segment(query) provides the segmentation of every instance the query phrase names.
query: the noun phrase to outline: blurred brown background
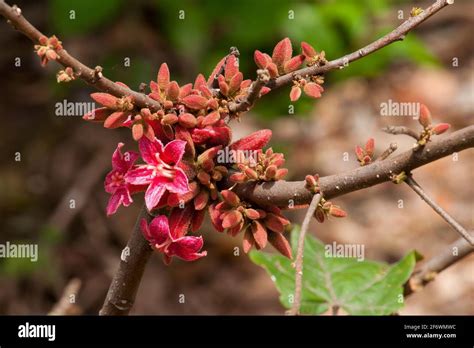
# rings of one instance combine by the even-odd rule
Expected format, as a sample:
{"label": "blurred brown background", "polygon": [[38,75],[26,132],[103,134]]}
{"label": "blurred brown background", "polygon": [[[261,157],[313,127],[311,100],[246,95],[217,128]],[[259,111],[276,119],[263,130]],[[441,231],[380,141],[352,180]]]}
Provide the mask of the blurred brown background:
{"label": "blurred brown background", "polygon": [[[79,117],[60,117],[55,115],[56,103],[89,101],[90,88],[80,81],[58,86],[54,77],[59,68],[54,62],[42,70],[30,41],[10,28],[3,19],[0,23],[0,71],[2,78],[0,105],[2,111],[0,173],[0,242],[39,243],[40,259],[35,263],[22,259],[0,259],[0,314],[43,314],[50,311],[72,278],[82,280],[76,307],[77,313],[94,314],[98,312],[141,204],[142,197],[137,196],[133,205],[110,218],[104,215],[108,197],[103,188],[103,178],[110,168],[110,157],[118,141],[124,141],[130,149],[135,145],[128,130],[109,131],[95,124],[87,124]],[[361,47],[400,23],[400,11],[406,19],[412,6],[427,6],[431,1],[258,1],[135,1],[106,0],[100,2],[55,0],[42,3],[31,1],[16,1],[25,16],[43,32],[58,35],[67,50],[89,66],[102,65],[106,77],[124,82],[134,88],[155,78],[159,65],[166,61],[170,66],[172,77],[182,83],[193,81],[198,72],[208,75],[219,58],[227,53],[230,46],[237,46],[241,54],[241,69],[246,77],[254,78],[253,49],[270,52],[277,41],[286,36],[291,37],[295,50],[302,40],[310,42],[332,59]],[[379,129],[392,124],[417,127],[417,122],[409,117],[384,117],[380,115],[380,103],[389,101],[419,101],[428,105],[436,121],[450,122],[454,131],[473,122],[474,9],[472,1],[457,1],[431,18],[405,40],[327,76],[323,98],[314,102],[306,98],[295,104],[295,114],[288,115],[289,88],[274,93],[233,126],[235,139],[257,129],[269,128],[275,131],[271,146],[286,154],[290,180],[300,180],[308,173],[327,175],[349,170],[358,166],[352,148],[373,136],[376,140],[376,152],[381,153],[392,142],[398,142],[400,152],[411,147],[412,142],[409,137],[385,135]],[[146,270],[133,312],[137,314],[283,314],[277,292],[265,271],[250,262],[246,255],[234,256],[233,248],[241,245],[241,239],[218,234],[206,223],[202,230],[208,256],[196,262],[188,263],[176,260],[167,268],[159,255],[154,255]],[[334,200],[350,214],[348,218],[312,225],[312,232],[325,242],[364,243],[367,258],[394,263],[411,249],[417,249],[428,259],[457,238],[457,234],[407,187],[387,183]],[[458,160],[448,157],[414,171],[415,178],[435,200],[467,228],[473,228],[473,151],[468,150],[459,154]],[[474,314],[474,259],[472,255],[443,273],[422,292],[409,297],[401,314]],[[301,223],[303,211],[287,213],[293,223]],[[70,210],[70,199],[75,199],[76,207]],[[343,161],[345,151],[350,154],[350,161]],[[185,304],[178,302],[180,294],[185,295]],[[126,58],[130,58],[130,66],[123,65]],[[20,58],[21,66],[15,66],[16,58]],[[22,161],[14,161],[18,151]]]}

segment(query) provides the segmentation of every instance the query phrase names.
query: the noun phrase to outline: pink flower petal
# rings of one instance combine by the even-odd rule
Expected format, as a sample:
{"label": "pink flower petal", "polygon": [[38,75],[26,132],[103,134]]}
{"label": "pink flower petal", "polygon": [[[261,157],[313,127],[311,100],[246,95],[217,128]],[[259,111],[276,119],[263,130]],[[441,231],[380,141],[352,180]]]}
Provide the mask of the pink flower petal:
{"label": "pink flower petal", "polygon": [[132,202],[133,204],[133,200],[131,197],[130,192],[126,186],[120,188],[116,191],[120,191],[120,193],[122,196],[122,202],[124,207],[128,207]]}
{"label": "pink flower petal", "polygon": [[183,209],[178,207],[174,207],[169,217],[170,234],[172,240],[176,240],[182,237],[187,233],[193,214],[194,210],[191,205],[187,204]]}
{"label": "pink flower petal", "polygon": [[145,194],[145,200],[146,206],[150,212],[155,206],[157,206],[162,196],[166,189],[164,185],[160,182],[157,180],[153,180],[147,190]]}
{"label": "pink flower petal", "polygon": [[176,241],[171,244],[168,249],[168,252],[170,255],[174,255],[184,260],[189,261],[193,261],[197,259],[207,255],[206,250],[200,253],[198,252],[203,246],[203,241],[202,237],[195,237],[189,236],[187,237],[183,237]]}
{"label": "pink flower petal", "polygon": [[186,142],[181,140],[174,140],[170,142],[164,147],[164,148],[160,156],[161,159],[166,163],[170,165],[175,165],[180,162],[185,150]]}
{"label": "pink flower petal", "polygon": [[118,143],[117,147],[112,156],[112,165],[113,169],[118,171],[124,173],[132,166],[137,159],[139,155],[135,152],[127,152],[124,154],[121,153],[121,149],[124,145],[124,143],[119,142],[121,143]]}
{"label": "pink flower petal", "polygon": [[119,193],[121,192],[115,191],[110,197],[107,206],[107,215],[109,216],[115,213],[121,204],[123,200],[123,195]]}
{"label": "pink flower petal", "polygon": [[149,164],[154,165],[158,164],[158,162],[156,158],[156,153],[161,154],[163,150],[163,146],[160,140],[156,139],[153,141],[151,141],[147,138],[145,137],[139,140],[139,147],[141,155],[144,161],[148,163]]}
{"label": "pink flower petal", "polygon": [[138,168],[128,171],[125,177],[126,182],[127,182],[133,185],[146,185],[152,182],[153,180],[153,170],[145,167],[138,167]]}
{"label": "pink flower petal", "polygon": [[156,244],[161,245],[167,241],[170,237],[170,232],[168,220],[167,216],[162,215],[156,217],[151,221],[149,225],[150,237],[150,242],[155,245]]}
{"label": "pink flower petal", "polygon": [[172,182],[170,182],[166,183],[166,188],[171,192],[180,194],[184,194],[188,192],[189,190],[188,179],[184,172],[179,168],[175,168],[175,173]]}

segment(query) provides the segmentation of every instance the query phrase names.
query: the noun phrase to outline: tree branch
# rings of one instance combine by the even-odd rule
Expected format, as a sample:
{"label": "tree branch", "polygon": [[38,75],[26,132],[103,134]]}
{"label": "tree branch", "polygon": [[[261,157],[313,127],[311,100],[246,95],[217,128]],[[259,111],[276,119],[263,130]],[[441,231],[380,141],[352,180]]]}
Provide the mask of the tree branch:
{"label": "tree branch", "polygon": [[146,265],[153,251],[143,236],[140,227],[140,222],[144,217],[149,223],[152,217],[143,206],[137,219],[130,238],[125,248],[122,252],[120,264],[118,269],[113,278],[104,303],[99,315],[128,315],[134,303],[138,288]]}
{"label": "tree branch", "polygon": [[[275,89],[292,83],[297,76],[311,76],[323,74],[332,70],[341,69],[348,66],[348,64],[364,57],[394,42],[403,40],[406,34],[422,23],[427,19],[448,5],[449,5],[448,0],[438,0],[427,8],[420,14],[417,16],[411,17],[395,29],[386,35],[364,47],[345,56],[328,62],[322,66],[312,66],[300,69],[290,73],[281,76],[268,82],[266,86],[271,89]],[[239,110],[239,105],[235,107]]]}
{"label": "tree branch", "polygon": [[[90,68],[72,56],[64,49],[57,51],[59,57],[56,61],[65,67],[71,67],[76,75],[90,85],[100,90],[111,94],[118,97],[127,96],[131,96],[135,105],[144,108],[148,108],[153,111],[157,111],[161,109],[161,104],[146,95],[121,86],[108,79],[103,76],[99,78],[96,70]],[[0,0],[0,15],[6,18],[11,25],[30,39],[37,44],[39,43],[39,38],[44,35],[27,20],[21,14],[21,10],[17,7],[11,7],[2,0]]]}
{"label": "tree branch", "polygon": [[464,238],[461,238],[451,244],[439,254],[427,261],[419,270],[414,273],[405,286],[405,296],[409,295],[422,289],[425,285],[434,280],[437,274],[467,256],[474,252],[474,247],[467,242]]}
{"label": "tree branch", "polygon": [[269,75],[267,69],[260,70],[260,68],[257,72],[257,79],[252,84],[247,95],[242,102],[234,103],[229,103],[228,107],[230,112],[233,113],[248,111],[253,105],[260,96],[260,93],[262,89],[269,80]]}
{"label": "tree branch", "polygon": [[[416,152],[410,150],[382,161],[376,161],[368,165],[342,173],[320,178],[319,183],[325,199],[331,198],[376,185],[384,182],[391,181],[391,176],[405,171],[407,173],[417,168],[451,154],[466,149],[474,147],[474,126],[469,126],[429,143],[423,148]],[[237,185],[233,190],[242,199],[260,206],[276,205],[282,208],[288,208],[290,204],[295,206],[309,204],[312,199],[312,195],[305,187],[305,181],[282,181],[268,182],[258,184],[251,182]]]}
{"label": "tree branch", "polygon": [[312,199],[303,221],[298,241],[297,253],[295,263],[295,286],[294,299],[292,307],[288,313],[290,315],[295,315],[299,314],[301,303],[302,282],[303,272],[303,263],[304,247],[305,237],[309,227],[310,222],[315,211],[321,199],[321,194],[318,193],[314,195]]}
{"label": "tree branch", "polygon": [[427,19],[446,6],[449,5],[447,0],[438,0],[427,8],[419,15],[408,19],[395,29],[386,35],[370,44],[358,50],[343,57],[330,61],[321,67],[313,66],[297,70],[291,73],[278,77],[276,80],[270,81],[268,87],[274,89],[291,83],[296,76],[318,75],[335,69],[340,69],[345,67],[350,63],[370,54],[394,42],[403,40],[405,35]]}
{"label": "tree branch", "polygon": [[387,126],[381,129],[383,131],[389,134],[397,135],[402,134],[407,135],[417,140],[419,139],[419,134],[415,131],[407,127],[403,126]]}
{"label": "tree branch", "polygon": [[[269,81],[264,85],[271,89],[275,89],[291,83],[296,76],[310,76],[322,74],[337,69],[341,69],[345,67],[351,62],[355,61],[384,47],[396,41],[403,40],[406,34],[417,26],[449,4],[447,0],[438,0],[420,14],[409,18],[398,27],[388,34],[368,45],[356,51],[345,56],[328,62],[322,66],[312,66],[303,68]],[[71,67],[78,76],[89,84],[100,90],[104,91],[118,97],[127,96],[131,96],[136,106],[143,108],[148,108],[154,111],[161,110],[161,104],[146,95],[118,85],[105,77],[97,78],[97,71],[88,67],[72,56],[65,49],[57,51],[60,57],[56,60],[65,67]],[[6,18],[18,30],[31,39],[34,43],[38,43],[39,38],[44,35],[24,18],[17,7],[13,8],[6,4],[4,0],[0,0],[0,14]],[[231,103],[230,108],[232,112],[247,111],[252,105],[256,98],[252,101],[249,97],[238,103]],[[257,78],[255,87],[260,86]]]}
{"label": "tree branch", "polygon": [[445,211],[434,201],[428,196],[417,182],[413,179],[411,175],[408,175],[405,181],[408,186],[420,196],[423,201],[424,201],[431,207],[447,222],[452,226],[454,230],[460,234],[471,246],[474,246],[474,237],[467,231],[452,217]]}

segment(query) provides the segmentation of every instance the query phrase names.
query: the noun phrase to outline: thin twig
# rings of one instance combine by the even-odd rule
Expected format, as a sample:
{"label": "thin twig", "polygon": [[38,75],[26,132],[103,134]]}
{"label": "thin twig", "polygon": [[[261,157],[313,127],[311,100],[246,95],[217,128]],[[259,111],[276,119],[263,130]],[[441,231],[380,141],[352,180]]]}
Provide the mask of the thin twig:
{"label": "thin twig", "polygon": [[[132,97],[135,105],[144,108],[149,108],[154,111],[161,110],[161,104],[144,94],[132,90],[117,84],[103,76],[101,71],[97,69],[92,69],[81,62],[71,55],[64,49],[57,51],[59,57],[56,61],[65,67],[71,67],[74,71],[75,75],[79,77],[87,83],[96,88],[105,92],[112,94],[117,97],[128,96]],[[0,0],[0,15],[6,18],[13,27],[28,37],[35,43],[39,43],[39,38],[44,35],[22,16],[21,12],[5,3],[3,0]]]}
{"label": "thin twig", "polygon": [[126,247],[122,252],[120,264],[118,269],[113,278],[104,303],[99,315],[128,315],[134,303],[138,288],[146,265],[152,253],[152,249],[143,236],[140,227],[140,221],[144,218],[149,222],[152,217],[143,206],[138,217],[131,235]]}
{"label": "thin twig", "polygon": [[405,181],[409,187],[413,189],[421,198],[423,200],[431,207],[447,222],[452,226],[454,230],[460,234],[471,246],[474,246],[474,237],[465,229],[452,217],[445,211],[433,200],[428,196],[417,182],[413,179],[411,175],[408,175]]}
{"label": "thin twig", "polygon": [[438,0],[427,8],[417,16],[411,17],[405,21],[399,26],[391,32],[366,46],[345,56],[339,58],[328,62],[322,66],[312,66],[300,69],[290,73],[281,76],[269,82],[266,86],[272,89],[275,89],[292,83],[296,76],[300,76],[304,77],[309,76],[321,75],[332,70],[345,68],[352,62],[362,58],[394,42],[401,41],[405,38],[406,34],[446,6],[449,5],[448,0]]}
{"label": "thin twig", "polygon": [[295,264],[295,286],[294,297],[292,307],[288,312],[289,315],[298,315],[300,309],[301,301],[303,270],[304,245],[306,233],[307,233],[311,219],[321,199],[321,194],[320,193],[314,195],[306,213],[305,217],[303,221],[299,237],[296,257]]}
{"label": "thin twig", "polygon": [[[427,8],[419,15],[408,19],[398,27],[388,34],[366,46],[350,54],[328,62],[322,66],[312,66],[300,69],[272,80],[265,85],[272,89],[275,89],[290,84],[296,76],[310,76],[319,75],[335,69],[341,69],[345,67],[350,63],[376,51],[394,42],[403,40],[406,34],[437,12],[448,5],[448,0],[438,0]],[[82,63],[78,60],[67,53],[65,49],[58,51],[60,57],[56,60],[65,67],[72,67],[74,71],[77,75],[88,83],[100,90],[110,93],[118,97],[125,96],[131,96],[136,106],[143,108],[149,108],[154,111],[161,109],[160,103],[139,92],[134,91],[116,84],[104,77],[96,80],[96,72]],[[0,14],[9,20],[14,27],[36,43],[43,34],[24,18],[19,11],[6,4],[4,0],[0,0]],[[234,108],[240,109],[239,105]]]}
{"label": "thin twig", "polygon": [[398,146],[397,143],[391,143],[387,149],[374,161],[380,161],[384,160],[390,156],[393,152],[397,150]]}
{"label": "thin twig", "polygon": [[[409,172],[424,165],[463,150],[474,147],[474,126],[469,126],[428,143],[423,149],[415,153],[411,149],[382,161],[376,161],[370,164],[349,171],[320,178],[319,183],[321,190],[324,194],[325,199],[329,199],[386,182],[391,181],[391,177],[394,173]],[[275,182],[256,184],[251,182],[237,185],[233,190],[242,200],[253,203],[258,206],[276,205],[282,208],[287,208],[290,201],[296,206],[309,204],[312,199],[312,194],[305,187],[307,181],[290,181],[280,180]]]}
{"label": "thin twig", "polygon": [[248,111],[253,105],[260,96],[260,93],[262,89],[269,80],[270,77],[268,71],[265,69],[259,69],[257,72],[257,79],[252,84],[249,89],[247,96],[241,102],[237,103],[229,103],[228,107],[230,112],[233,113]]}
{"label": "thin twig", "polygon": [[422,289],[425,285],[434,280],[437,274],[474,252],[474,247],[467,242],[464,238],[459,238],[458,240],[446,247],[443,251],[426,262],[425,262],[423,266],[411,276],[405,287],[405,296],[409,295]]}
{"label": "thin twig", "polygon": [[407,135],[417,140],[419,139],[419,134],[415,131],[407,127],[403,126],[387,126],[381,129],[383,131],[390,134],[397,135],[402,134]]}
{"label": "thin twig", "polygon": [[80,315],[82,311],[80,307],[76,303],[76,298],[81,287],[81,280],[77,278],[74,278],[69,281],[64,290],[61,297],[48,314],[49,315]]}

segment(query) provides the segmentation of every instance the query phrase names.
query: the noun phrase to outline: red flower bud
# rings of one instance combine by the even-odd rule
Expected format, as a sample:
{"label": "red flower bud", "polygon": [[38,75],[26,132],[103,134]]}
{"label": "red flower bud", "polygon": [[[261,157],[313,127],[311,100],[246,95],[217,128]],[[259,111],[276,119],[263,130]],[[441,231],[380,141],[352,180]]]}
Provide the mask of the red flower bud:
{"label": "red flower bud", "polygon": [[284,39],[279,42],[278,42],[273,51],[272,58],[273,62],[280,68],[281,67],[282,68],[285,63],[289,60],[291,59],[292,53],[292,46],[291,42],[289,38],[284,38]]}
{"label": "red flower bud", "polygon": [[420,106],[419,118],[418,120],[421,125],[425,128],[429,127],[430,126],[432,122],[431,113],[427,107],[426,105],[422,104]]}
{"label": "red flower bud", "polygon": [[296,86],[294,86],[291,88],[290,95],[290,100],[294,102],[295,101],[297,101],[300,97],[302,92],[300,87]]}
{"label": "red flower bud", "polygon": [[276,250],[277,250],[283,255],[290,259],[292,259],[292,252],[291,247],[287,240],[286,239],[282,234],[273,232],[269,232],[268,235],[268,240]]}
{"label": "red flower bud", "polygon": [[248,253],[252,247],[255,243],[255,242],[251,228],[247,228],[244,234],[243,243],[242,248],[243,246],[243,251],[246,253]]}
{"label": "red flower bud", "polygon": [[231,144],[230,147],[231,150],[258,150],[263,148],[269,141],[272,135],[272,131],[267,129],[263,129],[255,132],[246,137],[242,138],[239,140]]}
{"label": "red flower bud", "polygon": [[221,193],[225,202],[231,206],[234,207],[236,207],[240,205],[240,198],[233,192],[229,190],[222,190]]}
{"label": "red flower bud", "polygon": [[169,69],[166,63],[163,63],[160,67],[157,77],[157,82],[160,89],[166,91],[170,82],[170,74]]}
{"label": "red flower bud", "polygon": [[219,75],[218,79],[219,89],[222,95],[227,96],[229,95],[229,86],[225,80],[224,76],[223,75]]}
{"label": "red flower bud", "polygon": [[202,127],[213,125],[220,120],[220,115],[218,111],[215,111],[210,113],[206,116],[204,118],[201,125],[202,125]]}
{"label": "red flower bud", "polygon": [[172,125],[178,122],[178,120],[179,120],[177,115],[170,113],[171,114],[166,114],[166,115],[162,117],[161,123],[164,125]]}
{"label": "red flower bud", "polygon": [[180,114],[178,118],[178,121],[180,125],[186,128],[193,128],[196,126],[197,122],[196,117],[193,115],[189,113],[182,113],[184,114]]}
{"label": "red flower bud", "polygon": [[116,110],[117,104],[118,98],[110,94],[106,93],[93,93],[90,95],[93,100],[102,105],[110,109]]}
{"label": "red flower bud", "polygon": [[167,91],[167,96],[170,100],[174,101],[178,100],[179,96],[180,90],[178,83],[176,81],[172,81],[169,85]]}
{"label": "red flower bud", "polygon": [[299,55],[297,56],[296,56],[287,61],[284,65],[284,72],[287,73],[297,70],[303,63],[305,59],[305,56],[303,55]]}
{"label": "red flower bud", "polygon": [[277,171],[277,167],[275,165],[271,165],[267,167],[265,171],[265,178],[268,180],[273,180],[271,179],[275,178]]}
{"label": "red flower bud", "polygon": [[373,138],[370,138],[366,143],[365,147],[365,151],[368,156],[372,157],[374,150],[375,143]]}
{"label": "red flower bud", "polygon": [[265,55],[261,52],[258,50],[257,49],[254,53],[254,60],[257,66],[261,69],[265,69],[267,66],[269,62],[269,61]]}
{"label": "red flower bud", "polygon": [[254,220],[251,225],[252,234],[255,241],[259,248],[263,248],[266,246],[267,242],[267,231],[259,221]]}
{"label": "red flower bud", "polygon": [[329,209],[329,213],[331,216],[338,217],[346,217],[347,215],[347,213],[342,209],[339,206],[335,205],[331,205]]}
{"label": "red flower bud", "polygon": [[317,53],[315,49],[309,44],[305,42],[301,42],[301,47],[302,51],[306,58],[312,58],[317,55]]}
{"label": "red flower bud", "polygon": [[433,127],[432,132],[437,135],[441,134],[448,130],[450,128],[450,124],[446,123],[440,123]]}
{"label": "red flower bud", "polygon": [[240,90],[240,86],[243,80],[243,74],[240,72],[239,72],[233,76],[229,83],[229,94],[233,95],[234,94],[238,91]]}
{"label": "red flower bud", "polygon": [[355,152],[357,157],[359,161],[363,161],[363,159],[365,155],[365,153],[363,149],[358,145],[355,148]]}
{"label": "red flower bud", "polygon": [[280,180],[284,178],[287,174],[288,173],[288,169],[284,168],[279,168],[281,169],[278,169],[274,178],[276,180]]}
{"label": "red flower bud", "polygon": [[207,190],[201,190],[198,195],[194,198],[194,206],[196,210],[201,210],[205,208],[209,200],[209,194]]}
{"label": "red flower bud", "polygon": [[234,173],[228,178],[233,182],[238,183],[242,183],[246,181],[247,177],[244,173]]}
{"label": "red flower bud", "polygon": [[261,217],[259,212],[257,210],[250,208],[246,209],[245,209],[244,213],[246,214],[244,215],[250,219],[255,220],[260,218]]}
{"label": "red flower bud", "polygon": [[304,87],[304,92],[309,96],[313,98],[317,98],[321,97],[321,93],[324,91],[323,87],[318,84],[313,82],[308,82],[310,83],[306,83]]}
{"label": "red flower bud", "polygon": [[224,73],[225,75],[225,79],[229,81],[239,72],[239,67],[238,60],[236,56],[232,54],[227,57],[225,64],[225,69]]}
{"label": "red flower bud", "polygon": [[197,95],[189,95],[183,99],[182,102],[188,107],[192,109],[200,110],[205,108],[207,104],[207,99],[201,96]]}
{"label": "red flower bud", "polygon": [[237,225],[241,222],[243,218],[242,213],[236,210],[232,210],[228,212],[223,214],[222,221],[222,226],[224,229],[231,228]]}
{"label": "red flower bud", "polygon": [[132,127],[132,135],[134,140],[137,141],[141,139],[144,133],[143,124],[139,123],[135,123]]}

